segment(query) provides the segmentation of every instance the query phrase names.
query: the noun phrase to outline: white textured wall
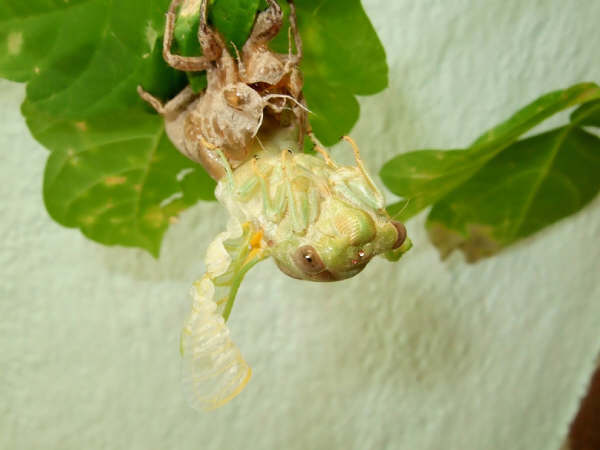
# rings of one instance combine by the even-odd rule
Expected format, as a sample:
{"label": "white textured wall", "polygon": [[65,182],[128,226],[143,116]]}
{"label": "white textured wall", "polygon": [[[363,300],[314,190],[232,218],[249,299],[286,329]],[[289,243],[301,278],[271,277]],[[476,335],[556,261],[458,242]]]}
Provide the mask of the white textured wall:
{"label": "white textured wall", "polygon": [[[309,284],[284,277],[269,261],[251,272],[244,283],[230,322],[236,340],[255,372],[245,392],[228,406],[209,414],[197,414],[180,397],[178,335],[189,306],[188,287],[203,270],[202,258],[208,242],[225,224],[225,216],[217,204],[199,204],[168,232],[158,262],[141,251],[102,247],[52,222],[42,206],[41,187],[46,151],[32,140],[19,114],[23,86],[0,82],[0,268],[0,449],[8,449],[385,449],[557,449],[561,444],[600,347],[600,202],[490,260],[468,267],[458,254],[443,264],[424,235],[422,215],[407,226],[417,247],[399,264],[375,261],[357,278],[336,284]],[[461,146],[541,93],[584,80],[600,81],[600,0],[369,0],[365,5],[387,48],[391,71],[391,86],[385,94],[363,100],[363,117],[353,132],[373,170],[395,153],[414,148]]]}

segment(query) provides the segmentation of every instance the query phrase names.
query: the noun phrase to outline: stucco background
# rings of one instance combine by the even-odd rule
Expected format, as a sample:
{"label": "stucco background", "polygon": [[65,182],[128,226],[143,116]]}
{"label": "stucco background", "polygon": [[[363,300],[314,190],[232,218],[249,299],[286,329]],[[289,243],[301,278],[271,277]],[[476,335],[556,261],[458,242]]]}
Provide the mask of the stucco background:
{"label": "stucco background", "polygon": [[[190,304],[187,294],[191,282],[203,272],[203,254],[210,239],[225,226],[226,218],[219,204],[201,204],[186,213],[167,233],[159,261],[138,250],[102,247],[50,221],[40,195],[46,152],[30,136],[19,113],[24,86],[0,81],[0,262],[0,449],[412,449],[559,449],[600,350],[600,198],[580,213],[557,224],[492,259],[470,266],[457,254],[442,263],[425,236],[422,215],[407,223],[415,247],[399,264],[374,260],[358,278],[334,284],[311,284],[286,278],[270,261],[249,272],[229,322],[235,339],[255,372],[245,392],[226,407],[205,415],[191,410],[182,397],[179,380],[178,334]],[[460,147],[540,94],[584,80],[600,81],[600,0],[481,0],[364,0],[364,5],[385,45],[391,70],[389,90],[377,96],[361,99],[362,117],[352,133],[373,171],[394,154],[416,148]],[[348,150],[335,149],[334,156],[347,155]]]}

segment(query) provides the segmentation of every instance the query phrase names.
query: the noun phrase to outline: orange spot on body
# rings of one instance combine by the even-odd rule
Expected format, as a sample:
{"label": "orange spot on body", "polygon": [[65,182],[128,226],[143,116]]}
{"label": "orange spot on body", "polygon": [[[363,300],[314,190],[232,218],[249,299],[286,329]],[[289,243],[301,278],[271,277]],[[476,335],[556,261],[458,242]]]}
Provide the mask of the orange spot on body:
{"label": "orange spot on body", "polygon": [[250,245],[252,248],[256,248],[259,247],[261,241],[263,236],[263,230],[261,229],[253,235],[250,241]]}

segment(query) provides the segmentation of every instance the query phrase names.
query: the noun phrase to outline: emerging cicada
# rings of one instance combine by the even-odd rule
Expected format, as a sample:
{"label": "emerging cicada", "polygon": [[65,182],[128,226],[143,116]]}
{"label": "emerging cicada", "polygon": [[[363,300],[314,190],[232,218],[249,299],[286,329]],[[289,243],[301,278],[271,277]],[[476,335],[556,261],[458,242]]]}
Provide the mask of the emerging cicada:
{"label": "emerging cicada", "polygon": [[[240,393],[252,375],[250,368],[233,342],[226,324],[242,279],[248,270],[261,260],[272,256],[282,272],[294,278],[312,281],[334,281],[349,278],[359,273],[374,256],[381,254],[395,261],[412,246],[403,225],[391,219],[386,211],[383,197],[364,167],[357,147],[349,137],[343,137],[352,145],[357,166],[346,166],[335,163],[324,148],[316,145],[319,156],[302,153],[302,140],[305,134],[314,139],[307,127],[306,108],[302,94],[302,79],[298,68],[302,46],[296,25],[294,4],[289,0],[291,11],[290,22],[297,54],[279,55],[268,49],[267,44],[280,30],[282,17],[279,5],[273,0],[269,0],[269,8],[258,14],[251,34],[236,62],[227,51],[219,34],[206,24],[206,0],[201,1],[199,37],[204,57],[184,57],[171,54],[170,49],[176,10],[179,0],[173,0],[168,13],[163,50],[166,62],[181,70],[208,70],[208,88],[198,96],[188,88],[165,106],[140,88],[140,94],[164,115],[171,139],[181,152],[202,164],[217,181],[216,196],[230,214],[229,227],[209,245],[206,257],[207,272],[192,287],[192,311],[182,331],[183,382],[193,407],[212,409],[225,403]],[[294,121],[282,117],[285,109],[292,111]]]}

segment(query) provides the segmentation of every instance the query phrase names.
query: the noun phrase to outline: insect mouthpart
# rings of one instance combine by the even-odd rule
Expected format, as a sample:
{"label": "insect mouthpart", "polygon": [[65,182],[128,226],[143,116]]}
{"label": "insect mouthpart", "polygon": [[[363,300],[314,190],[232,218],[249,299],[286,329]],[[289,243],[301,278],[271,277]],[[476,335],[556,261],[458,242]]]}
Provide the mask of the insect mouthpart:
{"label": "insect mouthpart", "polygon": [[360,249],[356,254],[356,258],[351,259],[351,263],[353,266],[357,265],[361,263],[366,264],[369,260],[371,258],[365,258],[367,254],[366,253],[363,249]]}

